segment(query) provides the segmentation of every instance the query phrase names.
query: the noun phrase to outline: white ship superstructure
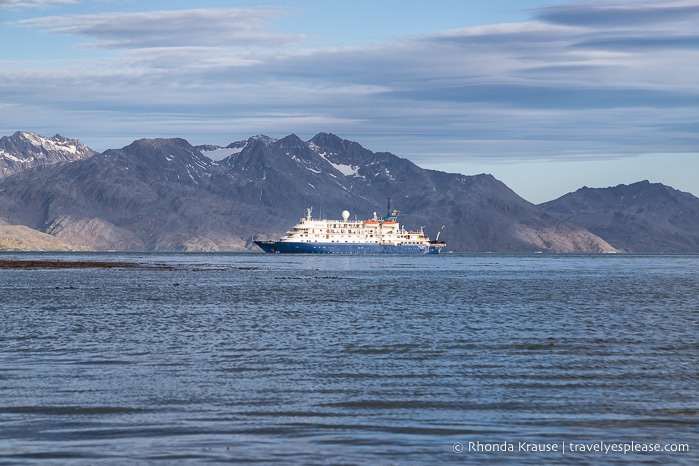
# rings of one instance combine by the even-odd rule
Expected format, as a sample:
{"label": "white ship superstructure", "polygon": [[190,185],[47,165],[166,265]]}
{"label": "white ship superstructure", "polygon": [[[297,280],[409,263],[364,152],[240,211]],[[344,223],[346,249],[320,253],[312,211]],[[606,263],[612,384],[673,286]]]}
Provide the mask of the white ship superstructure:
{"label": "white ship superstructure", "polygon": [[350,220],[350,212],[346,210],[342,212],[342,220],[312,219],[312,208],[308,208],[305,216],[278,241],[254,241],[257,245],[267,252],[294,253],[323,253],[366,254],[386,253],[401,254],[436,253],[446,244],[437,240],[431,241],[424,231],[423,227],[416,231],[407,230],[397,222],[398,210],[393,210],[386,218],[380,217],[374,212],[373,217],[367,220]]}

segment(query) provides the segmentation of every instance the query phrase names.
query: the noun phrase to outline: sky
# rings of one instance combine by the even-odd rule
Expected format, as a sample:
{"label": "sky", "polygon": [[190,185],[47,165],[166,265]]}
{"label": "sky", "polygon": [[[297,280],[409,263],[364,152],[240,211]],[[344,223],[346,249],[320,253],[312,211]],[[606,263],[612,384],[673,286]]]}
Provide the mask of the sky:
{"label": "sky", "polygon": [[138,138],[183,137],[193,144],[224,145],[259,134],[280,138],[293,133],[306,140],[323,131],[357,142],[371,151],[389,151],[422,167],[467,175],[489,172],[531,203],[547,202],[582,187],[605,187],[647,180],[699,195],[699,0],[433,0],[425,3],[400,0],[269,0],[265,1],[165,0],[0,0],[0,137],[20,130],[79,139],[98,151],[126,146]]}

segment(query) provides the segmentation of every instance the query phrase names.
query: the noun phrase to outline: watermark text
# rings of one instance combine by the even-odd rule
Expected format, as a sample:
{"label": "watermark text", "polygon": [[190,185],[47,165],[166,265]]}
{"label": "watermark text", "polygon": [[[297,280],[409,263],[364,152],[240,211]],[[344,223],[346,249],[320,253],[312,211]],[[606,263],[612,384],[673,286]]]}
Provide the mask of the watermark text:
{"label": "watermark text", "polygon": [[690,449],[689,443],[657,443],[632,441],[628,442],[608,442],[604,441],[592,442],[574,442],[570,441],[548,442],[504,441],[489,442],[473,441],[457,442],[453,444],[452,451],[457,454],[464,454],[533,453],[558,454],[562,455],[599,454],[609,455],[614,454],[647,454],[670,453],[688,453]]}

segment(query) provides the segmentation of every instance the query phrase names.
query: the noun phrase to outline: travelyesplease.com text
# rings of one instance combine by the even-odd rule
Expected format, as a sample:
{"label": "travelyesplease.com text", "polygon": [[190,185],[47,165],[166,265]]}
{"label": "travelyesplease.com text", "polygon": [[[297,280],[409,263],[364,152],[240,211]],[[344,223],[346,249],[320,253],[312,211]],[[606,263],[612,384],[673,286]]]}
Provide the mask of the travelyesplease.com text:
{"label": "travelyesplease.com text", "polygon": [[588,443],[567,441],[555,442],[534,442],[520,441],[514,442],[510,441],[492,442],[470,441],[464,443],[458,442],[453,444],[452,451],[457,454],[490,453],[545,453],[572,454],[587,454],[594,453],[607,455],[612,454],[623,454],[686,453],[690,451],[689,443],[649,443],[632,441],[628,442],[609,442],[601,441]]}

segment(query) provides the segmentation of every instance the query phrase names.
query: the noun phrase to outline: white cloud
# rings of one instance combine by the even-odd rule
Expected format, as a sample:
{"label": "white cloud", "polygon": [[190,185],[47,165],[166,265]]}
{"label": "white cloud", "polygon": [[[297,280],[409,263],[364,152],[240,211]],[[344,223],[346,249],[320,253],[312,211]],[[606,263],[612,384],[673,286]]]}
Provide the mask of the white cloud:
{"label": "white cloud", "polygon": [[41,7],[45,7],[55,5],[66,5],[79,3],[80,0],[0,0],[0,8],[17,9],[30,8]]}
{"label": "white cloud", "polygon": [[94,45],[102,47],[115,48],[187,47],[198,46],[276,46],[302,39],[303,35],[277,34],[263,31],[265,24],[285,14],[284,10],[276,8],[235,8],[223,9],[212,8],[206,9],[171,10],[128,13],[111,13],[88,15],[42,17],[20,21],[20,25],[41,28],[54,33],[89,37],[97,41]]}
{"label": "white cloud", "polygon": [[[0,91],[18,121],[42,121],[45,126],[73,124],[68,136],[85,138],[82,132],[99,125],[102,135],[112,130],[133,137],[177,134],[199,143],[229,143],[234,137],[262,133],[311,135],[319,131],[333,131],[377,149],[387,150],[422,161],[432,157],[483,160],[616,157],[647,152],[692,152],[699,148],[699,32],[691,19],[697,2],[609,2],[567,5],[534,11],[538,16],[529,22],[475,27],[404,38],[372,46],[305,48],[304,34],[275,34],[271,23],[287,13],[279,8],[216,9],[47,17],[23,21],[23,26],[85,38],[108,53],[100,58],[66,62],[0,62]],[[608,19],[600,5],[611,5]]]}

